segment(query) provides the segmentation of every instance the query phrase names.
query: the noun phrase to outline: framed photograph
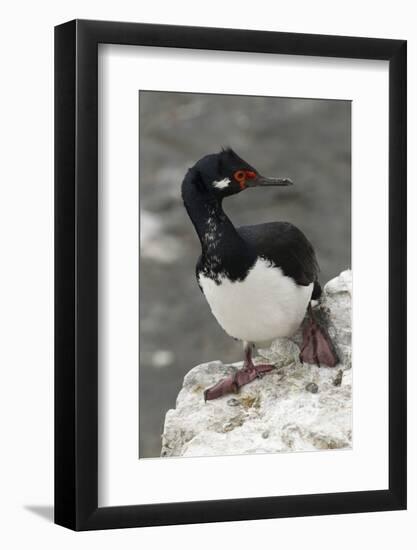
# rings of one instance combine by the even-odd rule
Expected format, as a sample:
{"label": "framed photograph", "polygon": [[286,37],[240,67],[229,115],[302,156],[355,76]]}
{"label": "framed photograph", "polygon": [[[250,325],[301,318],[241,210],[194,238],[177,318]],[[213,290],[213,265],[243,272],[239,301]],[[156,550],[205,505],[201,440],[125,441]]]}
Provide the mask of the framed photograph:
{"label": "framed photograph", "polygon": [[77,20],[57,26],[55,33],[55,523],[76,530],[86,530],[406,509],[406,41],[396,40]]}

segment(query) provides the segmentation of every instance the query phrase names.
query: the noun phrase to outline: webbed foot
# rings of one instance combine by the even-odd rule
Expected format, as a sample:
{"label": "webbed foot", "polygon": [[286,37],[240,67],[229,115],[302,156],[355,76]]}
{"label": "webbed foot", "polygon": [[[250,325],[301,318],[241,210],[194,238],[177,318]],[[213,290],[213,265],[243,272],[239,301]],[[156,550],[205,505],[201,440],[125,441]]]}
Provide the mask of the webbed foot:
{"label": "webbed foot", "polygon": [[204,401],[216,399],[224,395],[232,393],[237,393],[241,387],[249,383],[255,379],[263,377],[263,375],[275,369],[275,366],[270,364],[261,364],[255,365],[252,363],[246,364],[240,369],[233,374],[222,380],[210,388],[206,389],[204,392]]}
{"label": "webbed foot", "polygon": [[299,357],[301,362],[304,362],[321,366],[322,364],[331,367],[338,365],[339,360],[327,331],[324,326],[320,325],[316,320],[310,305],[309,307],[310,318],[306,323],[303,332],[303,345]]}

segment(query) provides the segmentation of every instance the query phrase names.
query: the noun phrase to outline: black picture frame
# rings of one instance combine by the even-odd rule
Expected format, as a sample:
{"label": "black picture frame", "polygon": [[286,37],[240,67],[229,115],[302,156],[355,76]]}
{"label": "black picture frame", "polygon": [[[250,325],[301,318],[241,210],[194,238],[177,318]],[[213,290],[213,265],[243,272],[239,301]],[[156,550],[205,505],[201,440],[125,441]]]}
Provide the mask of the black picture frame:
{"label": "black picture frame", "polygon": [[[395,40],[240,30],[78,20],[74,20],[55,27],[55,523],[76,530],[85,530],[287,517],[406,509],[406,40]],[[98,54],[98,45],[103,43],[328,57],[389,60],[389,488],[385,490],[238,499],[110,507],[98,507],[98,313]]]}

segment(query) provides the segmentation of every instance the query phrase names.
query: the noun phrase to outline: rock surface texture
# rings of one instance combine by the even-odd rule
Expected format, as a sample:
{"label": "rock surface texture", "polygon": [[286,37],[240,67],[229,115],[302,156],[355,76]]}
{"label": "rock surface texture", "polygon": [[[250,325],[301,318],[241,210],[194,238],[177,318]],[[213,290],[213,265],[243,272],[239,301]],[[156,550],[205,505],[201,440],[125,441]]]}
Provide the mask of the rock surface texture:
{"label": "rock surface texture", "polygon": [[315,306],[314,311],[318,319],[325,323],[341,362],[334,368],[304,364],[298,360],[301,329],[291,340],[283,339],[275,340],[270,348],[258,350],[260,356],[257,360],[265,362],[265,358],[276,365],[276,370],[241,388],[239,394],[224,396],[216,400],[204,402],[203,391],[241,366],[241,362],[225,366],[219,361],[212,361],[195,367],[185,376],[183,386],[177,398],[176,408],[168,411],[165,420],[161,456],[206,456],[318,450],[323,449],[342,449],[351,447],[352,431],[351,307],[351,271],[345,271],[325,285],[320,303]]}

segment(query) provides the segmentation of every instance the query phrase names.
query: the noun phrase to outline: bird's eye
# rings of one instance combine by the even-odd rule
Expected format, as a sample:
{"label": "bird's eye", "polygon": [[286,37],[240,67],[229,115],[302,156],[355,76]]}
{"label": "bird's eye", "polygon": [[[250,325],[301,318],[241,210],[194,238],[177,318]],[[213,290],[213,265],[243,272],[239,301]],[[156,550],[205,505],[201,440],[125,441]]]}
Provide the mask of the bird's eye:
{"label": "bird's eye", "polygon": [[246,177],[245,171],[241,170],[234,172],[234,177],[237,182],[244,182],[244,181]]}

